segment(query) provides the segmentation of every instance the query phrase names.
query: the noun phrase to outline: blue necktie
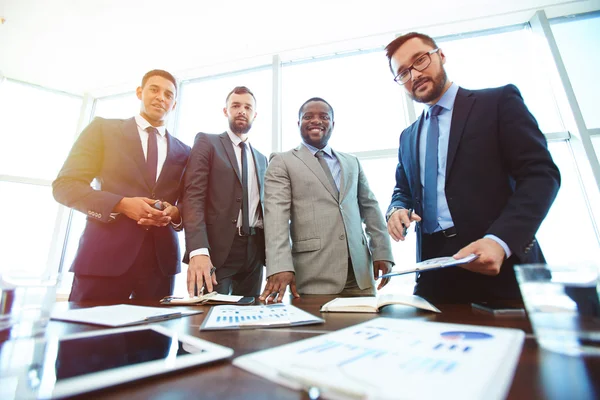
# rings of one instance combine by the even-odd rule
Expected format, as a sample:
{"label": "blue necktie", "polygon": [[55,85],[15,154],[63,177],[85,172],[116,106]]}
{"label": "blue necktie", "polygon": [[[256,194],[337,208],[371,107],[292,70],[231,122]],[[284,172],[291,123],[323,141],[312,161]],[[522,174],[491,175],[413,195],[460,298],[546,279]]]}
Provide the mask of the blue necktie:
{"label": "blue necktie", "polygon": [[437,215],[437,188],[438,166],[438,144],[439,134],[438,115],[443,110],[441,106],[435,105],[430,110],[430,119],[427,134],[424,185],[424,211],[423,215],[424,225],[423,223],[424,232],[428,234],[434,232],[438,226]]}
{"label": "blue necktie", "polygon": [[246,235],[250,234],[249,219],[249,207],[248,184],[248,171],[247,150],[245,142],[240,142],[241,151],[242,175],[242,187],[243,191],[242,196],[242,232]]}
{"label": "blue necktie", "polygon": [[157,143],[157,134],[159,134],[158,130],[153,127],[149,127],[145,129],[148,133],[147,156],[146,162],[147,168],[148,173],[150,178],[150,182],[154,185],[156,183],[157,175],[158,154]]}

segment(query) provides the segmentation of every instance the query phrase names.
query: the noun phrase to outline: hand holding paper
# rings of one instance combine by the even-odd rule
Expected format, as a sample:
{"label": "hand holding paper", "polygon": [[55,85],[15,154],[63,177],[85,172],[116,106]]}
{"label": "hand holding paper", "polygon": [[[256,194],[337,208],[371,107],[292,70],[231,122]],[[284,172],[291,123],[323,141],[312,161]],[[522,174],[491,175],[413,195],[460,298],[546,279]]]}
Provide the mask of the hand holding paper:
{"label": "hand holding paper", "polygon": [[391,273],[383,275],[381,278],[387,278],[393,276],[417,272],[426,271],[442,268],[465,265],[480,257],[476,254],[470,254],[462,258],[458,259],[451,257],[440,257],[422,261],[411,267],[402,269],[394,269]]}

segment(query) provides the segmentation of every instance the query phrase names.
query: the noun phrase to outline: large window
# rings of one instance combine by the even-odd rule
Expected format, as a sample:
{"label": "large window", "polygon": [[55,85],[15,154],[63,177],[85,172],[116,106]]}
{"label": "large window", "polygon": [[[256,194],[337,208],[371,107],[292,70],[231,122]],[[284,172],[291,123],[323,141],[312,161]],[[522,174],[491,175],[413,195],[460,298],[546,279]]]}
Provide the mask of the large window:
{"label": "large window", "polygon": [[55,178],[69,150],[76,133],[77,125],[82,99],[77,97],[43,89],[29,85],[6,80],[0,84],[0,134],[1,138],[0,155],[0,174],[50,180]]}
{"label": "large window", "polygon": [[228,121],[223,112],[226,96],[235,86],[246,86],[252,91],[256,99],[256,108],[257,116],[249,133],[249,139],[253,146],[268,157],[272,149],[272,73],[270,68],[235,73],[209,79],[205,79],[183,84],[177,131],[178,137],[192,147],[195,136],[198,132],[213,133],[217,134],[225,132],[228,127]]}
{"label": "large window", "polygon": [[0,241],[2,248],[0,255],[0,272],[29,276],[39,276],[52,270],[56,271],[57,265],[49,265],[49,261],[59,206],[52,196],[50,184],[57,174],[69,150],[75,133],[82,102],[81,98],[16,82],[6,80],[0,83],[0,167],[0,196],[6,203],[3,223],[0,229]]}
{"label": "large window", "polygon": [[600,19],[600,13],[596,13],[580,18],[558,19],[552,22],[552,31],[558,46],[581,110],[588,128],[600,128],[600,114],[598,110],[598,96],[600,92],[600,81],[598,73],[598,67],[600,63]]}
{"label": "large window", "polygon": [[334,109],[335,125],[330,142],[333,148],[342,151],[350,152],[397,147],[401,128],[406,125],[402,108],[402,93],[394,82],[388,66],[384,51],[371,52],[306,63],[284,65],[282,76],[282,150],[289,150],[302,142],[297,124],[299,107],[308,99],[314,97],[321,97],[330,103]]}

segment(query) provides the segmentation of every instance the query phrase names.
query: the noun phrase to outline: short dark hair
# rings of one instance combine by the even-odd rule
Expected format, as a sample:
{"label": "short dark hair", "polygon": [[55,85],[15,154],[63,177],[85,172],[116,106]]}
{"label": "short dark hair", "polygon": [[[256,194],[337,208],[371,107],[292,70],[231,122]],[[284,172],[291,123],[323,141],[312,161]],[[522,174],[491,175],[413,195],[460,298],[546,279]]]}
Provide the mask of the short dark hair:
{"label": "short dark hair", "polygon": [[178,89],[178,86],[176,78],[170,73],[164,70],[156,69],[148,72],[143,76],[142,81],[141,87],[143,88],[149,79],[154,76],[159,76],[164,78],[172,82],[175,87],[175,88],[176,93]]}
{"label": "short dark hair", "polygon": [[329,108],[331,112],[332,121],[334,118],[334,112],[332,107],[327,101],[322,98],[318,97],[312,97],[306,101],[301,105],[299,109],[298,115],[299,121],[301,118],[303,109],[305,105],[311,102],[322,102],[326,104]]}
{"label": "short dark hair", "polygon": [[403,44],[409,40],[414,38],[418,38],[422,40],[426,44],[432,46],[434,49],[438,47],[434,39],[427,35],[421,33],[415,32],[410,32],[396,38],[385,47],[387,57],[390,70],[395,75],[397,71],[392,70],[391,61],[393,55]]}
{"label": "short dark hair", "polygon": [[236,86],[229,92],[226,98],[226,105],[228,101],[232,94],[250,94],[253,98],[256,104],[256,99],[254,95],[250,89],[245,86]]}

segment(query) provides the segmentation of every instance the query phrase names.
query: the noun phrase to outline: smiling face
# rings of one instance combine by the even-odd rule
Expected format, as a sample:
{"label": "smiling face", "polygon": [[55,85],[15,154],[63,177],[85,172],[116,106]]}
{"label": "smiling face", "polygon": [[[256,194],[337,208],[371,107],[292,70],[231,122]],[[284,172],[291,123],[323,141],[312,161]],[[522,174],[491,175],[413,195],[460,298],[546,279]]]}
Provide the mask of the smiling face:
{"label": "smiling face", "polygon": [[240,135],[248,133],[256,116],[254,97],[248,93],[244,93],[240,94],[232,93],[228,99],[226,108],[222,109],[229,122],[229,126],[232,132],[237,135]]}
{"label": "smiling face", "polygon": [[175,98],[176,92],[175,85],[169,80],[157,75],[150,77],[145,83],[143,87],[138,87],[136,91],[137,96],[141,101],[140,115],[154,126],[163,126],[169,113],[175,108],[176,102]]}
{"label": "smiling face", "polygon": [[304,142],[320,149],[324,148],[330,139],[334,124],[331,110],[329,106],[321,101],[312,101],[305,104],[302,110],[298,124]]}
{"label": "smiling face", "polygon": [[[426,103],[431,105],[435,104],[451,84],[447,77],[443,64],[445,64],[445,56],[441,49],[439,51],[431,55],[431,62],[429,66],[422,71],[417,71],[414,67],[411,71],[411,77],[403,86],[410,97],[414,100],[421,103]],[[392,56],[391,60],[391,66],[396,75],[412,65],[414,61],[424,54],[433,49],[433,47],[425,43],[419,38],[412,38],[404,43]]]}

